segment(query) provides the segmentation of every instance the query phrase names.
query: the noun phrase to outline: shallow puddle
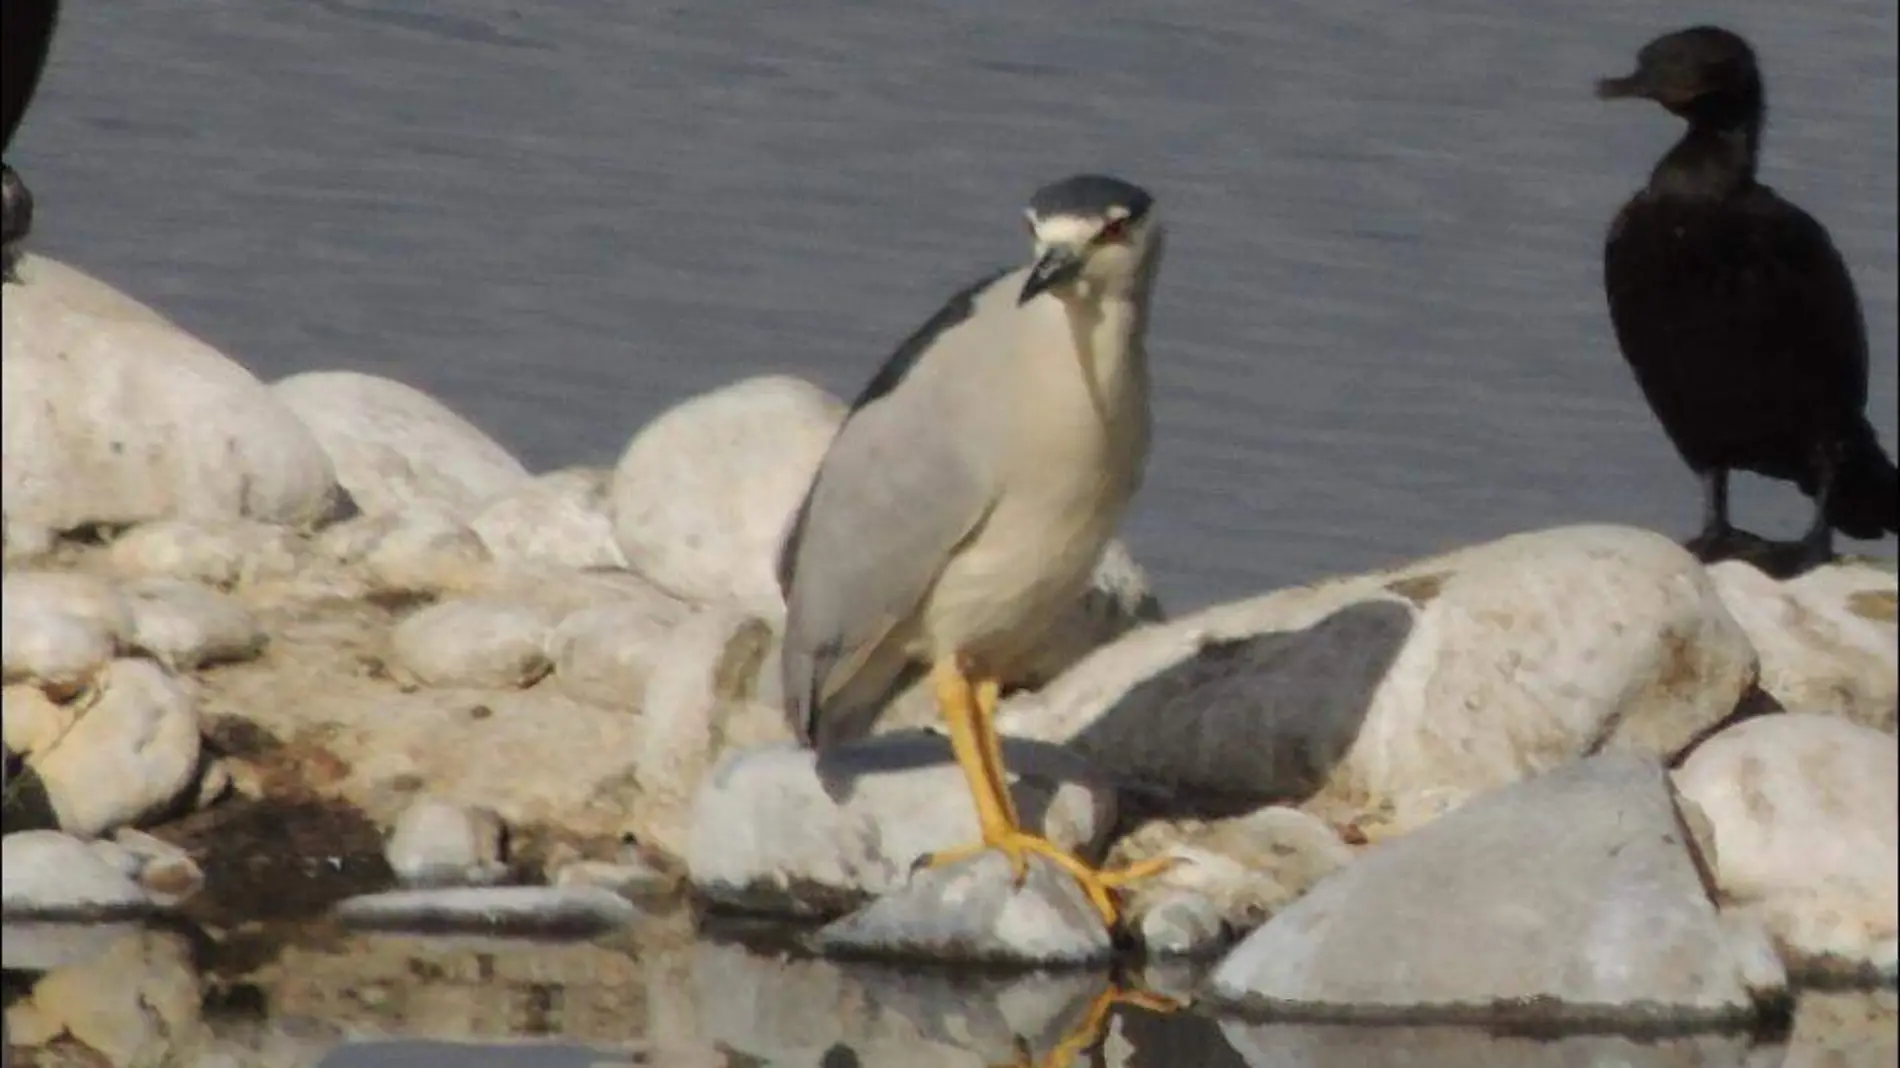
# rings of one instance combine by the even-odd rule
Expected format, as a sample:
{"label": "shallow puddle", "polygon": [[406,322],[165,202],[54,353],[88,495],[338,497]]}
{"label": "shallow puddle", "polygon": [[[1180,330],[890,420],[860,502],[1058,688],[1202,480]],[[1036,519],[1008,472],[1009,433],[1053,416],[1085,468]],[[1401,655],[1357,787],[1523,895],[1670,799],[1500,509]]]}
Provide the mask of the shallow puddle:
{"label": "shallow puddle", "polygon": [[1814,992],[1803,997],[1791,1034],[1542,1037],[1489,1034],[1475,1029],[1254,1023],[1211,1017],[1192,1006],[1192,968],[1148,968],[1137,974],[978,975],[817,960],[757,940],[696,936],[686,916],[666,914],[605,939],[560,943],[515,938],[346,932],[330,924],[250,925],[215,934],[190,926],[8,924],[4,933],[4,992],[11,1064],[72,1066],[187,1065],[196,1068],[599,1068],[640,1065],[716,1068],[762,1066],[956,1068],[994,1065],[1224,1068],[1228,1066],[1330,1068],[1618,1065],[1651,1068],[1892,1065],[1897,1052],[1894,991]]}

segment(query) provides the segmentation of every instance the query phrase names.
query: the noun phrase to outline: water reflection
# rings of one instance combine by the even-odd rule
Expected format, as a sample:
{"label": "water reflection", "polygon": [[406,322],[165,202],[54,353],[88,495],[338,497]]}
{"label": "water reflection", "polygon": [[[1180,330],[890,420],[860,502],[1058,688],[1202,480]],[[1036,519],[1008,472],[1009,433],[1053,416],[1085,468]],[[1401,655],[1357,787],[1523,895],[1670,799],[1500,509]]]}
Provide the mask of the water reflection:
{"label": "water reflection", "polygon": [[553,943],[520,939],[349,933],[320,925],[211,934],[193,928],[7,924],[4,934],[6,1024],[16,1063],[214,1068],[602,1068],[643,1064],[676,1068],[960,1068],[1086,1064],[1106,1068],[1355,1068],[1615,1065],[1639,1068],[1794,1065],[1814,1054],[1844,1066],[1895,1062],[1894,992],[1828,996],[1827,1010],[1796,1026],[1795,1056],[1786,1042],[1701,1034],[1646,1042],[1614,1035],[1547,1041],[1453,1028],[1387,1028],[1249,1023],[1109,1002],[1121,985],[1186,1000],[1198,977],[1189,969],[1151,969],[1113,984],[1107,974],[987,976],[827,961],[696,938],[684,917],[657,917],[631,934],[597,942]]}

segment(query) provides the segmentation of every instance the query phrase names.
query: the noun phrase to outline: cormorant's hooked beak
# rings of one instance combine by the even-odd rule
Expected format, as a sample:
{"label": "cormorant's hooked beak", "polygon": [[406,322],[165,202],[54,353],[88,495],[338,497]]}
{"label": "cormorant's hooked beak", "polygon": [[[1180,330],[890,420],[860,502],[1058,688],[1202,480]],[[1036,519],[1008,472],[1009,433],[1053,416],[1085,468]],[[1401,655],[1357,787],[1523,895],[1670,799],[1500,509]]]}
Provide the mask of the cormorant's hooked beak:
{"label": "cormorant's hooked beak", "polygon": [[1605,78],[1598,81],[1596,87],[1596,94],[1599,99],[1607,100],[1648,97],[1652,94],[1641,70],[1623,77]]}
{"label": "cormorant's hooked beak", "polygon": [[1080,251],[1066,246],[1053,246],[1045,252],[1031,269],[1019,299],[1019,305],[1025,304],[1044,292],[1073,279],[1083,266],[1084,258]]}

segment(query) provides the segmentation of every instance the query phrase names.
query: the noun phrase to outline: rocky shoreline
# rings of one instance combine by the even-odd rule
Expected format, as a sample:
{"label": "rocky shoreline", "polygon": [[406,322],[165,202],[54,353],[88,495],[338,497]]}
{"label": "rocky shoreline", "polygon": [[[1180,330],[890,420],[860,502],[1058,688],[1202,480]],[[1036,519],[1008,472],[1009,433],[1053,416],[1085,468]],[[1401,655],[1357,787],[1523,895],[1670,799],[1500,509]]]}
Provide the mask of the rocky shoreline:
{"label": "rocky shoreline", "polygon": [[1592,525],[1526,533],[1385,570],[1252,597],[1169,619],[1119,544],[1001,711],[1020,809],[1058,843],[1119,863],[1168,854],[1176,865],[1129,896],[1127,929],[1109,933],[1060,871],[1035,867],[1019,889],[997,857],[913,873],[916,857],[975,838],[976,823],[926,692],[904,694],[874,736],[820,765],[791,742],[777,707],[775,545],[843,409],[838,400],[795,378],[756,378],[686,401],[639,430],[615,466],[531,473],[469,423],[409,386],[365,374],[314,371],[268,385],[143,306],[66,266],[29,255],[4,300],[5,917],[13,924],[179,917],[226,934],[273,925],[608,937],[677,902],[771,919],[814,956],[1023,971],[1184,960],[1207,973],[1183,996],[1253,1018],[1658,1032],[1749,1027],[1778,1015],[1809,984],[1894,984],[1900,919],[1900,749],[1896,742],[1896,580],[1892,564],[1847,560],[1781,583],[1739,562],[1705,568],[1658,533]]}

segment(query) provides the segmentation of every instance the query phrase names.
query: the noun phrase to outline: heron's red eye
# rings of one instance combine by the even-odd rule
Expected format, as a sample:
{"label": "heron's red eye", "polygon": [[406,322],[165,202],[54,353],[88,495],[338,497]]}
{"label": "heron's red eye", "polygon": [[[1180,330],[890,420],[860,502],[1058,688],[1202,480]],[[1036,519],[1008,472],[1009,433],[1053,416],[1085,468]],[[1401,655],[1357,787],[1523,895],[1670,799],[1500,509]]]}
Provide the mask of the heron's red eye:
{"label": "heron's red eye", "polygon": [[1120,242],[1126,237],[1127,225],[1127,219],[1123,218],[1109,220],[1101,229],[1095,239],[1099,242]]}

